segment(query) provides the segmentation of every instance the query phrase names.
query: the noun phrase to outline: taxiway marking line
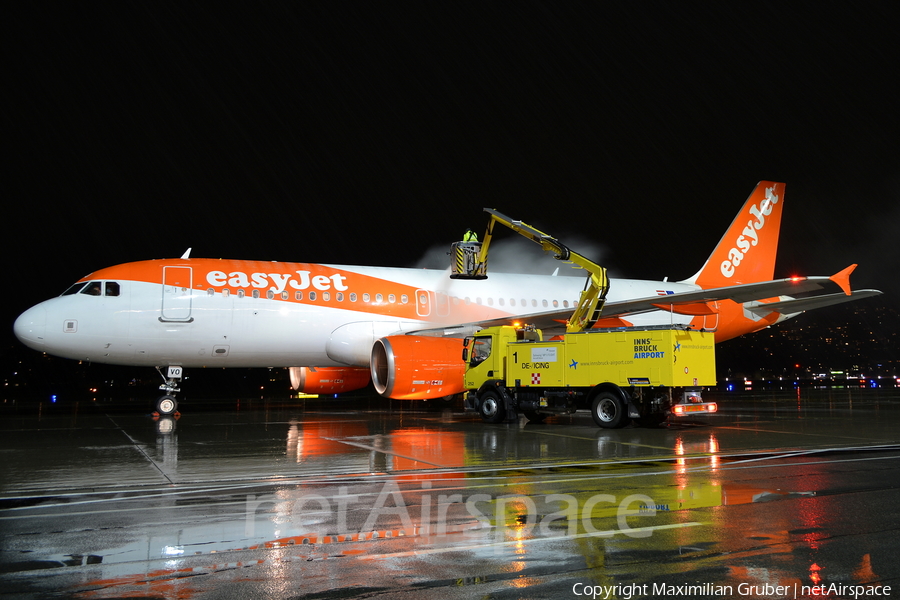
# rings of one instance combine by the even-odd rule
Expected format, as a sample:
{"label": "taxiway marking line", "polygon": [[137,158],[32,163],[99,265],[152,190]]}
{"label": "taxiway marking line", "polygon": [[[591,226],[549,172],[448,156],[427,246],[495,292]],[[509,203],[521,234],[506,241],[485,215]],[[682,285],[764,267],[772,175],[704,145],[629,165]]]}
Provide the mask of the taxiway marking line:
{"label": "taxiway marking line", "polygon": [[830,434],[812,433],[793,431],[785,431],[761,429],[733,426],[718,426],[718,428],[735,430],[747,432],[754,432],[771,433],[791,435],[803,435],[817,437],[840,438],[854,440],[863,440],[872,442],[879,441],[887,441],[889,440],[874,439],[857,436],[842,436]]}
{"label": "taxiway marking line", "polygon": [[[465,546],[457,546],[408,551],[375,555],[359,556],[363,560],[376,560],[392,558],[399,558],[483,549],[493,547],[516,546],[529,543],[545,541],[554,542],[595,537],[612,537],[618,534],[625,534],[624,530],[610,530],[602,532],[546,537],[540,537],[517,540],[511,540],[486,544],[473,544]],[[707,524],[700,522],[687,522],[683,523],[635,528],[628,528],[628,532],[642,533],[646,532],[650,534],[655,531],[699,526]]]}
{"label": "taxiway marking line", "polygon": [[372,446],[335,438],[324,437],[321,439],[325,439],[332,441],[387,455],[394,456],[433,466],[439,468],[451,468],[447,466],[427,461],[420,458],[409,456],[377,448]]}
{"label": "taxiway marking line", "polygon": [[[599,438],[569,435],[547,432],[530,431],[526,430],[525,432],[540,436],[541,435],[559,437],[589,441],[600,441]],[[615,441],[617,440],[608,440],[612,443],[615,443],[623,445],[641,447],[660,450],[671,450],[671,447],[665,447],[634,443]]]}

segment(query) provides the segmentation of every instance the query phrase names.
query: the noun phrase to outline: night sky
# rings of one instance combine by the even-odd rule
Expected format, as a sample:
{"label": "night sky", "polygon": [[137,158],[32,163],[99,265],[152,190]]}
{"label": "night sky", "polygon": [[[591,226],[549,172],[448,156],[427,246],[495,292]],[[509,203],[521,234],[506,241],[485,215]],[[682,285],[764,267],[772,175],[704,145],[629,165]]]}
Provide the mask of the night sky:
{"label": "night sky", "polygon": [[[10,269],[5,303],[9,324],[22,309],[59,293],[90,271],[128,261],[179,256],[190,246],[193,256],[421,267],[423,256],[437,256],[427,266],[445,267],[443,251],[469,227],[482,231],[487,222],[482,207],[492,207],[546,231],[607,266],[614,276],[652,279],[689,277],[700,267],[758,180],[787,182],[777,278],[795,274],[830,275],[857,261],[853,285],[899,292],[900,193],[897,11],[893,3],[772,2],[732,3],[623,2],[553,3],[348,3],[342,2],[204,5],[125,2],[110,6],[21,7],[6,18],[4,256]],[[559,265],[547,256],[546,273]]]}

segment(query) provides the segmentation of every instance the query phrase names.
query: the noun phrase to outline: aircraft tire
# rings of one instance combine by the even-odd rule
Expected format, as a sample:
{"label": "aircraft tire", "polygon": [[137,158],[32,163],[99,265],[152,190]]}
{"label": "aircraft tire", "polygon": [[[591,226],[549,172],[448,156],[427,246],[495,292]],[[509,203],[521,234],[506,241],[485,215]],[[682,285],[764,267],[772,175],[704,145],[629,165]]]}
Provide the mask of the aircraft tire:
{"label": "aircraft tire", "polygon": [[639,424],[644,427],[653,428],[660,427],[667,419],[667,413],[655,413],[640,418],[638,421]]}
{"label": "aircraft tire", "polygon": [[629,420],[627,416],[625,403],[619,395],[608,391],[604,391],[597,394],[593,399],[591,413],[593,419],[597,425],[603,428],[618,428],[623,427],[628,424]]}
{"label": "aircraft tire", "polygon": [[524,411],[523,413],[530,423],[540,424],[545,422],[544,421],[548,415],[540,413],[533,411]]}
{"label": "aircraft tire", "polygon": [[157,399],[156,409],[159,414],[167,416],[173,415],[176,413],[178,404],[176,398],[170,395],[164,395]]}
{"label": "aircraft tire", "polygon": [[493,424],[502,422],[504,420],[506,411],[503,398],[496,392],[492,390],[487,390],[480,395],[478,406],[478,410],[484,422]]}
{"label": "aircraft tire", "polygon": [[439,398],[438,404],[443,408],[449,408],[453,409],[461,407],[463,403],[464,395],[465,394],[459,393],[446,396]]}

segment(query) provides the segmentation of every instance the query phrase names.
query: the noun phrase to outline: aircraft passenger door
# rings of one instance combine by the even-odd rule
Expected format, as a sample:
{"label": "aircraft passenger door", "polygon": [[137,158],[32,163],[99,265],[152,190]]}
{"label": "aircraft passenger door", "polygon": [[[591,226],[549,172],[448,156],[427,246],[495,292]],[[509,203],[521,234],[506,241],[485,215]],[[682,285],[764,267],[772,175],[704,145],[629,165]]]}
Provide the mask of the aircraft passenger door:
{"label": "aircraft passenger door", "polygon": [[163,287],[162,308],[160,321],[167,322],[191,322],[192,298],[192,268],[183,266],[164,266],[163,271]]}
{"label": "aircraft passenger door", "polygon": [[431,308],[430,291],[419,289],[415,291],[416,301],[416,311],[418,316],[425,317],[429,316],[431,313]]}
{"label": "aircraft passenger door", "polygon": [[435,299],[436,311],[437,315],[441,317],[448,316],[450,313],[450,299],[447,293],[439,292],[435,292]]}

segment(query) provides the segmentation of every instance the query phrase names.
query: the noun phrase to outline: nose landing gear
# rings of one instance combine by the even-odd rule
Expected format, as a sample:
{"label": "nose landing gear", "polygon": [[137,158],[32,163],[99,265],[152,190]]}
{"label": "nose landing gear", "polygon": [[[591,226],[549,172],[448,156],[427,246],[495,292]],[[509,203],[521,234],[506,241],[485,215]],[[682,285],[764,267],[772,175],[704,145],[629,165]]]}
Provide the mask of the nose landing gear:
{"label": "nose landing gear", "polygon": [[177,410],[177,400],[174,396],[166,394],[158,398],[157,401],[156,411],[162,416],[169,416],[175,414]]}
{"label": "nose landing gear", "polygon": [[176,414],[178,405],[177,399],[174,394],[180,391],[179,384],[183,375],[183,368],[180,366],[167,366],[167,375],[163,375],[161,368],[157,366],[157,370],[163,378],[165,382],[158,388],[166,393],[157,399],[156,408],[156,412],[162,416],[170,416]]}

